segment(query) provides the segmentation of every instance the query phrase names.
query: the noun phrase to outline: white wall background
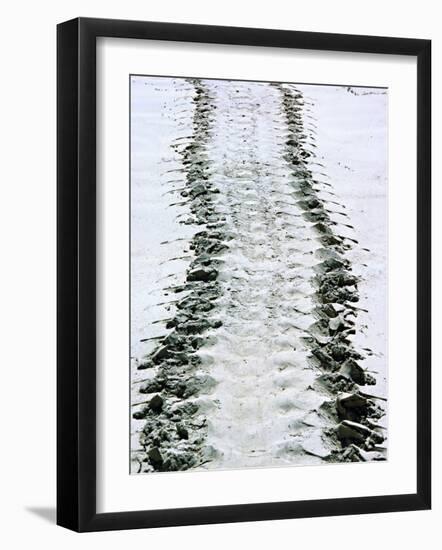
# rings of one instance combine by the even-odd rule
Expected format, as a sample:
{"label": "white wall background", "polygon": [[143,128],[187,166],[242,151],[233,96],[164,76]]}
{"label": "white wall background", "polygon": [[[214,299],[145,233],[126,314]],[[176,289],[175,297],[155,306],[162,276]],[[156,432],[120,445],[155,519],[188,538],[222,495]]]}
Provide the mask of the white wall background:
{"label": "white wall background", "polygon": [[[23,548],[28,545],[70,549],[81,545],[86,549],[104,545],[109,550],[123,546],[130,548],[222,548],[295,546],[306,545],[314,549],[326,546],[329,550],[356,545],[361,549],[400,547],[404,549],[434,544],[439,538],[442,509],[440,468],[434,468],[434,510],[423,512],[255,523],[77,535],[55,526],[55,125],[55,23],[79,16],[150,20],[318,31],[433,38],[433,66],[434,236],[441,234],[440,205],[441,151],[442,41],[437,1],[422,0],[418,3],[404,0],[400,3],[373,0],[363,4],[346,0],[318,0],[303,3],[278,0],[259,4],[256,0],[210,2],[206,0],[164,0],[160,2],[137,2],[133,0],[68,0],[58,3],[42,0],[9,3],[3,7],[1,40],[2,70],[0,125],[2,145],[0,219],[1,230],[0,311],[1,418],[0,489],[0,540],[7,549]],[[439,368],[441,356],[437,341],[434,351],[434,465],[440,465],[442,457],[441,402],[439,394],[442,378]],[[441,278],[440,241],[434,238],[434,281]],[[442,305],[440,288],[434,285],[435,311]],[[440,316],[434,316],[434,339],[441,334]]]}

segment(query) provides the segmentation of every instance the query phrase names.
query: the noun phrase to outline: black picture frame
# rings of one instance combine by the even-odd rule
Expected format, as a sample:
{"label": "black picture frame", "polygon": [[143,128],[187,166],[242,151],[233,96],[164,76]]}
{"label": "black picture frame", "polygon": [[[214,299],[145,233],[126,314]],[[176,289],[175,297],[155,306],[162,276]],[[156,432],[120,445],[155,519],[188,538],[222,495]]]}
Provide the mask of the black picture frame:
{"label": "black picture frame", "polygon": [[[430,379],[431,341],[430,319],[431,279],[430,237],[431,215],[430,167],[431,163],[431,40],[331,34],[277,30],[82,18],[58,24],[57,33],[57,120],[58,239],[57,244],[57,365],[57,524],[79,532],[294,518],[418,510],[430,509],[431,503],[431,383]],[[330,51],[405,55],[417,57],[417,387],[417,493],[367,497],[232,505],[109,513],[96,513],[96,322],[96,200],[96,37],[109,37],[292,48]]]}

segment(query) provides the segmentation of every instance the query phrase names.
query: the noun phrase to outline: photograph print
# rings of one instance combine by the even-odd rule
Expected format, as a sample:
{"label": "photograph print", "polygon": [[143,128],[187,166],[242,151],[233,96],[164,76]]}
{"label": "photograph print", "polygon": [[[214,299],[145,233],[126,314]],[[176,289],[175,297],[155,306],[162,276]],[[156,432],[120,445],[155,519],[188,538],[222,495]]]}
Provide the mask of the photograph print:
{"label": "photograph print", "polygon": [[388,178],[388,89],[344,85],[267,82],[135,75],[129,77],[130,97],[130,305],[130,470],[132,474],[340,464],[350,462],[366,463],[388,459],[387,208]]}

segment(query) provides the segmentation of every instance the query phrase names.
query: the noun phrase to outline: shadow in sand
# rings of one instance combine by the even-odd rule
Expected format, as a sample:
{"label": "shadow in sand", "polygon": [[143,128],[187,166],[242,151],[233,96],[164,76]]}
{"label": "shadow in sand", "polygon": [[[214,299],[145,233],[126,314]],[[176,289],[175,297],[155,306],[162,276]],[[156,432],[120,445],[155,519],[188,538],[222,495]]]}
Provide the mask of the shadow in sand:
{"label": "shadow in sand", "polygon": [[37,506],[33,507],[27,507],[26,510],[31,513],[53,524],[57,523],[56,522],[56,511],[55,507],[40,507]]}

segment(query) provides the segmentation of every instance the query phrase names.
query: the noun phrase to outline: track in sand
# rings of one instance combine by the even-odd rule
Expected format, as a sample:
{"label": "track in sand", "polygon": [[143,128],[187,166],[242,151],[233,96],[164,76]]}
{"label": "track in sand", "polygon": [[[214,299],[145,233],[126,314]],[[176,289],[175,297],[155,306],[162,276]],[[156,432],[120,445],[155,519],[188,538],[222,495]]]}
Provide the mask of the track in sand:
{"label": "track in sand", "polygon": [[[168,163],[163,158],[162,191],[168,198],[173,237],[162,243],[161,277],[149,295],[155,302],[157,320],[132,347],[132,472],[261,467],[385,459],[384,398],[369,391],[376,380],[364,367],[364,360],[375,352],[356,345],[360,277],[356,275],[349,257],[358,244],[352,223],[319,162],[315,141],[316,125],[304,94],[295,85],[175,79],[174,93],[163,106],[172,128]],[[132,302],[141,300],[133,291]]]}

